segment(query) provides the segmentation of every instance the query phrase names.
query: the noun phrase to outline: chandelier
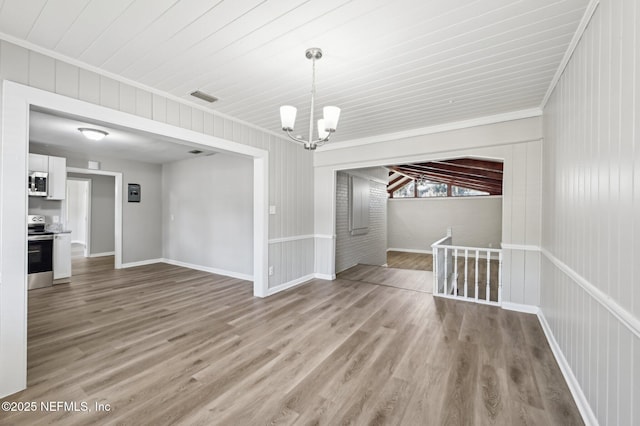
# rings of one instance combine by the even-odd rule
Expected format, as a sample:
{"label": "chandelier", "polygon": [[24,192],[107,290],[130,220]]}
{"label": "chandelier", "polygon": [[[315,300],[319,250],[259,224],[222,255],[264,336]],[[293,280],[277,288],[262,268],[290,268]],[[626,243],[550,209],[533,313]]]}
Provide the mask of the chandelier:
{"label": "chandelier", "polygon": [[336,129],[340,114],[340,108],[333,106],[327,106],[323,108],[323,118],[317,121],[318,137],[315,141],[313,138],[315,99],[316,90],[315,85],[315,62],[322,57],[322,50],[318,48],[308,48],[305,53],[306,58],[312,60],[312,76],[311,99],[308,140],[298,136],[293,136],[291,132],[293,131],[297,110],[294,106],[287,105],[280,107],[280,113],[282,128],[293,141],[303,144],[305,149],[314,150],[328,141],[331,135]]}

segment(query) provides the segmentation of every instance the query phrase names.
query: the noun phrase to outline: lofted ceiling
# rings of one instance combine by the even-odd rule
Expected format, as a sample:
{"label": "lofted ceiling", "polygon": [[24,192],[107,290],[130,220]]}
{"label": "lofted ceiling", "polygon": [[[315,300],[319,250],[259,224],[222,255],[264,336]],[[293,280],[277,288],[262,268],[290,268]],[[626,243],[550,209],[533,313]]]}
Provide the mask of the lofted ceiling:
{"label": "lofted ceiling", "polygon": [[[437,1],[415,0],[85,0],[0,0],[0,37],[39,48],[172,95],[275,132],[280,131],[278,106],[289,103],[299,108],[296,133],[307,134],[311,65],[304,55],[306,47],[322,47],[325,56],[317,63],[317,106],[336,105],[343,109],[335,142],[539,107],[587,6],[589,0],[457,0]],[[220,99],[211,105],[188,95],[197,89]]]}
{"label": "lofted ceiling", "polygon": [[440,183],[462,187],[479,191],[486,192],[490,195],[502,195],[503,177],[503,162],[482,159],[468,158],[455,159],[387,166],[390,171],[387,192],[392,196],[393,192],[418,179],[424,179],[431,182]]}

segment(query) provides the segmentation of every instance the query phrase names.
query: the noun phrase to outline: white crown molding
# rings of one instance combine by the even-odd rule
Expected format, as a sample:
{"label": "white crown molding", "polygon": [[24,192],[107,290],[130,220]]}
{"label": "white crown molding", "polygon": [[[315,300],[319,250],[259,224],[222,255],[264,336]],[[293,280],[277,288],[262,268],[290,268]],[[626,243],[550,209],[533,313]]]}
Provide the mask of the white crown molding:
{"label": "white crown molding", "polygon": [[421,128],[357,139],[350,140],[328,144],[318,148],[318,152],[347,148],[364,145],[425,135],[463,129],[473,127],[541,116],[543,111],[539,108],[531,108],[533,109],[522,110],[482,117],[461,121],[447,123]]}
{"label": "white crown molding", "polygon": [[601,0],[591,0],[586,9],[584,14],[562,59],[541,102],[540,108],[542,111],[545,107],[559,80],[564,72],[572,56],[595,12]]}
{"label": "white crown molding", "polygon": [[290,143],[295,143],[280,133],[275,132],[217,111],[179,97],[164,91],[146,85],[136,81],[108,71],[56,52],[15,37],[0,31],[0,39],[32,51],[75,66],[82,69],[86,70],[131,86],[163,97],[193,108],[222,118],[227,119],[248,127],[267,133]]}

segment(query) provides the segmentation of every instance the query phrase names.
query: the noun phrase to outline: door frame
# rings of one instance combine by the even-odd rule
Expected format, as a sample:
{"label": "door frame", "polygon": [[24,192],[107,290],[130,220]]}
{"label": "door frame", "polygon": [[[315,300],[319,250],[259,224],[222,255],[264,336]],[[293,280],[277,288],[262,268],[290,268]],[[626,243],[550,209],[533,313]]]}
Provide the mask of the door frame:
{"label": "door frame", "polygon": [[0,143],[0,349],[0,397],[10,395],[26,388],[27,380],[27,220],[28,202],[25,187],[16,182],[26,182],[28,169],[29,119],[31,107],[42,108],[166,136],[218,150],[242,155],[253,159],[253,215],[254,233],[253,256],[254,260],[253,277],[253,294],[258,297],[268,297],[268,194],[269,182],[268,151],[161,122],[9,81],[4,80],[2,91],[2,133]]}
{"label": "door frame", "polygon": [[[76,181],[83,182],[87,184],[86,204],[86,213],[87,217],[84,224],[85,228],[85,232],[84,257],[89,257],[90,252],[91,230],[91,202],[92,180],[87,178],[70,177],[67,175],[67,189],[68,187],[68,181]],[[67,191],[67,196],[65,200],[64,207],[64,220],[68,227],[69,222],[68,201],[69,199]],[[69,173],[68,167],[67,169],[67,174]]]}

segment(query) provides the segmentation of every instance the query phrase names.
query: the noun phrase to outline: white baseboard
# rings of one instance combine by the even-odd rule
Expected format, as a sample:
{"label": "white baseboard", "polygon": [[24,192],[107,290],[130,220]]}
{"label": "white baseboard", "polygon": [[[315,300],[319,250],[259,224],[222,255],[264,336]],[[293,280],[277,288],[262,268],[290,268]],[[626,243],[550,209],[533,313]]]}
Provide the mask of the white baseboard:
{"label": "white baseboard", "polygon": [[90,253],[89,256],[90,258],[99,257],[111,256],[115,255],[115,252],[113,251],[109,252],[95,253]]}
{"label": "white baseboard", "polygon": [[314,276],[314,278],[326,280],[334,280],[336,279],[336,275],[334,274],[325,274],[315,273]]}
{"label": "white baseboard", "polygon": [[538,314],[540,310],[538,306],[532,305],[520,304],[509,302],[505,302],[503,301],[500,306],[504,309],[519,312],[531,314]]}
{"label": "white baseboard", "polygon": [[538,318],[548,342],[573,397],[585,423],[588,426],[593,425],[595,426],[599,424],[597,419],[573,372],[560,347],[554,336],[552,331],[544,315],[543,311],[540,308],[537,313]]}
{"label": "white baseboard", "polygon": [[142,266],[148,265],[150,264],[161,263],[165,260],[164,259],[158,258],[156,259],[151,259],[133,262],[130,262],[121,264],[121,268],[128,268]]}
{"label": "white baseboard", "polygon": [[248,274],[225,270],[193,264],[165,258],[160,260],[161,261],[168,264],[187,268],[211,273],[219,275],[226,276],[239,279],[253,282],[254,276]]}
{"label": "white baseboard", "polygon": [[432,254],[432,250],[430,249],[425,250],[417,249],[394,248],[387,248],[387,252],[392,251],[404,252],[409,253],[429,254]]}
{"label": "white baseboard", "polygon": [[277,293],[305,283],[315,278],[315,274],[310,274],[293,280],[268,289],[267,294],[269,296]]}

